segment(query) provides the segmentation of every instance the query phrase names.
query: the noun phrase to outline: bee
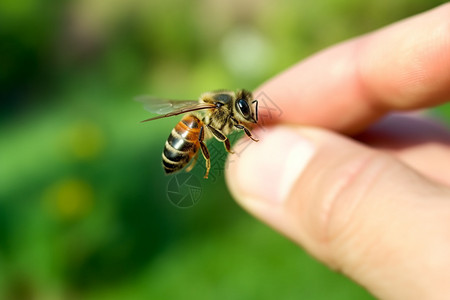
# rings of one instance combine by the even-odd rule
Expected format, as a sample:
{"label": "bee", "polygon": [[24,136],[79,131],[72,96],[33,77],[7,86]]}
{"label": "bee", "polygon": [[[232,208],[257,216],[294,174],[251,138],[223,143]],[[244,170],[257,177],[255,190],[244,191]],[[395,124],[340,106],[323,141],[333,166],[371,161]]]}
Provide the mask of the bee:
{"label": "bee", "polygon": [[197,160],[200,150],[206,162],[206,172],[203,178],[207,178],[211,167],[210,154],[206,145],[205,141],[213,137],[223,143],[227,152],[232,153],[230,142],[227,136],[234,130],[243,130],[248,137],[254,141],[259,141],[252,136],[249,126],[258,122],[258,100],[253,99],[252,93],[243,89],[235,92],[226,90],[222,90],[203,93],[198,100],[179,101],[146,97],[139,97],[137,101],[143,102],[146,110],[161,115],[141,121],[146,122],[182,114],[186,114],[172,130],[165,144],[162,156],[162,162],[165,173],[170,174],[177,172],[185,168],[187,172],[191,171]]}

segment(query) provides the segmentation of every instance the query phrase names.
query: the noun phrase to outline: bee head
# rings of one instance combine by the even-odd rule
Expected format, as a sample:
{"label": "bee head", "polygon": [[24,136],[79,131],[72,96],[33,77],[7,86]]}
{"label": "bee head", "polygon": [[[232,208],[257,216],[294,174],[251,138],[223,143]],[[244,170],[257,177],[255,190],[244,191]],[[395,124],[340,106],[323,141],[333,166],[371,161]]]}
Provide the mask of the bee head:
{"label": "bee head", "polygon": [[253,99],[251,92],[244,90],[240,90],[236,93],[235,108],[235,117],[238,121],[245,122],[257,123],[258,119],[257,109],[258,107],[258,101]]}

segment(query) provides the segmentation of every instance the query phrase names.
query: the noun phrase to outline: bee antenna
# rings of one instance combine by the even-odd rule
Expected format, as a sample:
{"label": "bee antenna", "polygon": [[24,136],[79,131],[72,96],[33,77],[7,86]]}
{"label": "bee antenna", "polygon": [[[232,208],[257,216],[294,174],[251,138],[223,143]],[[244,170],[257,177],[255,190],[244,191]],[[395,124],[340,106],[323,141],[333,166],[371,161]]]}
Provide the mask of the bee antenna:
{"label": "bee antenna", "polygon": [[256,98],[253,102],[252,100],[252,104],[255,103],[256,103],[255,110],[256,118],[256,122],[258,122],[258,101]]}

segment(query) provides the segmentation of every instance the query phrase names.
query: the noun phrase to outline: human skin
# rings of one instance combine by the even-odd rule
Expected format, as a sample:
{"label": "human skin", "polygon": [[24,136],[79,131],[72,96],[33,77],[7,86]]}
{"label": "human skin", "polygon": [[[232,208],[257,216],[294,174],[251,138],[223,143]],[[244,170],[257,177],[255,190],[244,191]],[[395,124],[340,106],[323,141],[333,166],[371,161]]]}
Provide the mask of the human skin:
{"label": "human skin", "polygon": [[266,121],[264,128],[256,128],[253,132],[261,141],[252,143],[229,162],[226,174],[227,182],[234,197],[246,210],[297,243],[329,267],[345,274],[366,288],[375,296],[384,299],[449,299],[450,293],[450,131],[434,121],[408,111],[436,106],[450,99],[450,4],[446,4],[432,10],[355,39],[331,47],[301,62],[265,83],[254,94],[265,93],[281,110],[282,114]]}

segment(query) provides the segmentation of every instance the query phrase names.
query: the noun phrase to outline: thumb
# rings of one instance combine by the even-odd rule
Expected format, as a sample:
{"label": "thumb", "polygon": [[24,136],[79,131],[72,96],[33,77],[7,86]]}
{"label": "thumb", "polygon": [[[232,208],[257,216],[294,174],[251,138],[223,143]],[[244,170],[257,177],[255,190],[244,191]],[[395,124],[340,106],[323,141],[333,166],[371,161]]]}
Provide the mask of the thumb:
{"label": "thumb", "polygon": [[369,148],[352,140],[324,130],[299,127],[278,126],[257,132],[260,142],[251,144],[236,155],[232,156],[233,161],[229,161],[227,171],[227,181],[234,196],[241,205],[257,217],[301,245],[314,256],[332,268],[345,273],[380,298],[401,299],[430,299],[437,291],[441,295],[450,295],[450,286],[448,282],[450,267],[450,192],[444,187],[429,181],[389,155]]}

